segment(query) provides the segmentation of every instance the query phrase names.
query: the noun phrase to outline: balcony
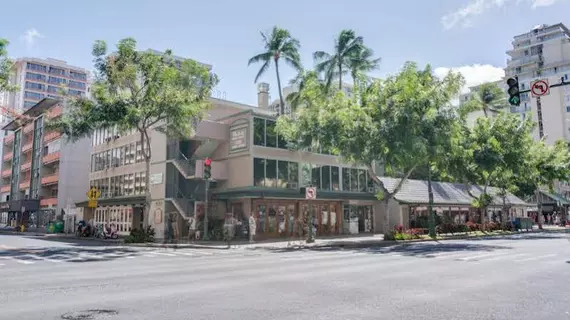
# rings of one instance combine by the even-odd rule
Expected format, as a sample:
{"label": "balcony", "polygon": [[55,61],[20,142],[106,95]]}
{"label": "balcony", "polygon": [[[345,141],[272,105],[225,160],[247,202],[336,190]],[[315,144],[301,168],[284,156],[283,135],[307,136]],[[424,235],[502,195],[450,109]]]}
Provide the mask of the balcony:
{"label": "balcony", "polygon": [[43,142],[46,143],[50,142],[57,139],[61,137],[61,133],[59,132],[52,132],[54,131],[47,133],[44,136]]}
{"label": "balcony", "polygon": [[11,161],[13,157],[13,152],[9,152],[7,153],[3,156],[3,160],[6,161]]}
{"label": "balcony", "polygon": [[29,143],[28,143],[24,145],[23,145],[22,149],[22,153],[24,153],[32,150],[33,145],[33,141]]}
{"label": "balcony", "polygon": [[56,173],[42,177],[41,182],[42,185],[48,185],[57,184],[59,180],[59,174],[57,171]]}
{"label": "balcony", "polygon": [[23,133],[26,134],[32,132],[34,129],[34,124],[33,122],[28,124],[23,128]]}
{"label": "balcony", "polygon": [[42,163],[45,164],[52,163],[60,160],[60,152],[56,152],[45,155],[42,159]]}
{"label": "balcony", "polygon": [[10,134],[10,135],[4,137],[4,145],[8,145],[12,143],[14,140],[15,135],[14,134]]}
{"label": "balcony", "polygon": [[63,107],[62,107],[59,105],[58,105],[54,107],[47,113],[48,118],[54,118],[60,116],[63,112]]}
{"label": "balcony", "polygon": [[40,200],[40,206],[44,207],[53,206],[57,206],[57,197],[53,197],[49,198],[44,198]]}
{"label": "balcony", "polygon": [[11,186],[9,185],[4,185],[6,186],[2,186],[0,189],[0,192],[5,193],[10,192],[11,190]]}
{"label": "balcony", "polygon": [[31,166],[32,164],[30,160],[29,162],[23,163],[20,168],[21,172],[25,172],[31,169]]}
{"label": "balcony", "polygon": [[11,176],[12,170],[13,169],[5,169],[7,170],[3,170],[1,173],[2,178],[6,178]]}
{"label": "balcony", "polygon": [[21,190],[28,189],[30,186],[30,180],[26,180],[28,181],[21,182],[19,185],[19,189]]}

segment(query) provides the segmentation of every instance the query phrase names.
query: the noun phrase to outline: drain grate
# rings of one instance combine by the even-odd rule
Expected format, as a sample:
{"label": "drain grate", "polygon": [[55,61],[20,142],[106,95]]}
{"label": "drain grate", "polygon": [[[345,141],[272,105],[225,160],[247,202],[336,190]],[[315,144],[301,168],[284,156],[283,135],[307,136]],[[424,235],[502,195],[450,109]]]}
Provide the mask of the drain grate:
{"label": "drain grate", "polygon": [[100,309],[91,309],[93,310],[88,310],[72,312],[68,313],[62,315],[61,318],[65,320],[98,320],[109,319],[110,317],[118,315],[118,313],[116,310]]}

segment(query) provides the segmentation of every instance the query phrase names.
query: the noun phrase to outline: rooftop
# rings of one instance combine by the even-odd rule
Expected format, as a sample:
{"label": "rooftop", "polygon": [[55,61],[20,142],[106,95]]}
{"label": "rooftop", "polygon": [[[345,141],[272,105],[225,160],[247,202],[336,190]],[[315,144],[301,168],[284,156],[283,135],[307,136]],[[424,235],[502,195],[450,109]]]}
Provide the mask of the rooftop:
{"label": "rooftop", "polygon": [[[44,98],[33,106],[25,111],[22,115],[27,116],[34,118],[37,117],[55,105],[61,102],[60,100],[48,98]],[[21,126],[20,122],[16,120],[12,120],[2,128],[2,130],[9,131],[13,131],[17,129]]]}

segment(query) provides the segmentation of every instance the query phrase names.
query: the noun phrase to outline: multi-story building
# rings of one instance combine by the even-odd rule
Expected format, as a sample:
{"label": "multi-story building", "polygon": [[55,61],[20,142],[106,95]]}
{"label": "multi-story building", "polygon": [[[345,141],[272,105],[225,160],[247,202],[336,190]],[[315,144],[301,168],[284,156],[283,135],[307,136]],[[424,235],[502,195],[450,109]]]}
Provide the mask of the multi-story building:
{"label": "multi-story building", "polygon": [[64,61],[50,58],[46,59],[30,58],[21,58],[14,61],[14,71],[10,81],[19,87],[18,91],[5,94],[4,104],[8,107],[12,108],[17,112],[21,113],[33,106],[44,98],[61,99],[63,94],[74,96],[85,96],[88,92],[88,84],[89,72],[85,69],[73,66],[68,64]]}
{"label": "multi-story building", "polygon": [[[560,23],[553,25],[540,25],[525,33],[515,36],[512,43],[513,47],[506,52],[509,57],[505,71],[507,78],[517,76],[520,84],[520,90],[529,90],[531,82],[541,79],[547,79],[550,85],[566,82],[570,82],[570,32],[566,26]],[[541,117],[539,117],[537,107],[537,100],[528,93],[521,94],[521,105],[517,107],[512,107],[510,112],[523,114],[528,112],[538,124],[534,135],[539,138],[539,128],[542,128],[544,137],[548,143],[553,143],[557,140],[562,139],[570,140],[570,85],[555,88],[551,88],[550,94],[541,98]]]}
{"label": "multi-story building", "polygon": [[[348,224],[344,225],[342,220],[361,221],[350,232],[372,232],[381,220],[372,218],[375,206],[381,203],[375,199],[374,187],[366,169],[342,163],[338,157],[322,152],[300,152],[288,150],[284,141],[275,133],[275,113],[269,109],[268,84],[260,84],[258,96],[259,107],[211,98],[212,107],[206,119],[197,124],[194,135],[185,139],[172,139],[157,131],[151,130],[150,135],[152,153],[149,179],[152,202],[150,209],[149,222],[156,229],[156,238],[162,238],[170,230],[178,230],[180,235],[185,235],[189,226],[196,227],[195,221],[202,218],[206,196],[203,176],[204,160],[208,157],[212,159],[212,177],[209,210],[210,225],[215,225],[229,212],[246,224],[250,213],[256,217],[259,237],[277,237],[293,233],[292,225],[302,213],[314,207],[318,235],[348,233]],[[140,134],[132,133],[122,134],[112,130],[102,130],[93,134],[90,184],[102,192],[95,209],[87,208],[87,201],[76,204],[83,208],[83,219],[93,219],[97,223],[113,223],[123,235],[142,225],[146,180],[145,165],[140,146]],[[299,188],[311,185],[317,187],[317,200],[307,201]]]}
{"label": "multi-story building", "polygon": [[65,208],[84,199],[89,186],[88,176],[89,168],[89,139],[85,138],[73,143],[67,142],[60,132],[47,131],[44,126],[47,121],[61,115],[65,108],[63,103],[58,100],[45,98],[26,110],[21,116],[5,125],[1,130],[14,132],[4,137],[3,142],[2,167],[1,172],[2,186],[0,190],[3,205],[0,223],[17,224],[24,224],[30,227],[44,227],[47,222],[54,219]]}

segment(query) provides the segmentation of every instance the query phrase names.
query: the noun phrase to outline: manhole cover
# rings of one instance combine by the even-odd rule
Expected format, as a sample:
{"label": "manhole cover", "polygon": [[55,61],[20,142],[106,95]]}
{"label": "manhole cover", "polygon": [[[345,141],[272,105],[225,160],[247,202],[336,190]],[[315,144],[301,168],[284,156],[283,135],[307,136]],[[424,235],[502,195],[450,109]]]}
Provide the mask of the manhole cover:
{"label": "manhole cover", "polygon": [[91,320],[108,319],[113,316],[118,315],[118,312],[114,310],[98,310],[94,309],[92,310],[87,310],[67,313],[61,316],[62,319],[69,320]]}

